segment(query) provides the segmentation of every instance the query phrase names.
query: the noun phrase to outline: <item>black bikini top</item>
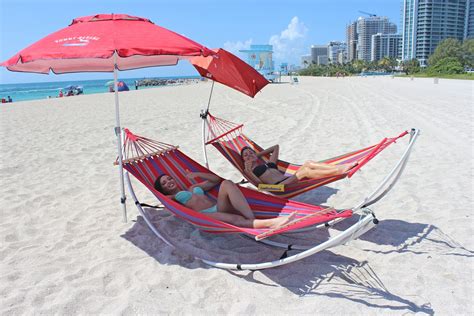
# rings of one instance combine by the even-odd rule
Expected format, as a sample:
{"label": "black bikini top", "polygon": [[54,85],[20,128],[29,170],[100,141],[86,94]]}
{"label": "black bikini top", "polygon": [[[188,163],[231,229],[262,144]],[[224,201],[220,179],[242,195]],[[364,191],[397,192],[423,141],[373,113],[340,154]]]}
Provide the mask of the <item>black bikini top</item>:
{"label": "black bikini top", "polygon": [[275,163],[271,162],[267,163],[264,164],[260,165],[259,165],[253,169],[253,174],[254,172],[255,176],[260,177],[268,168],[277,169],[277,165]]}

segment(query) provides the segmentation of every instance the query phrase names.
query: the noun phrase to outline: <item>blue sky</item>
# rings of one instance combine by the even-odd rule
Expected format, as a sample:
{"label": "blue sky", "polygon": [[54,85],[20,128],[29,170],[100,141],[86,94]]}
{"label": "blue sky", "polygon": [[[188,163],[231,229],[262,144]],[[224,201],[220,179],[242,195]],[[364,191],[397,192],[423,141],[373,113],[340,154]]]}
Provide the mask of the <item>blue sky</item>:
{"label": "blue sky", "polygon": [[[234,52],[251,44],[273,44],[275,65],[284,62],[298,65],[301,55],[309,54],[309,46],[316,44],[325,44],[332,40],[345,40],[345,25],[363,15],[359,10],[374,13],[380,16],[386,16],[399,26],[401,0],[262,0],[258,1],[242,0],[235,1],[217,0],[148,0],[127,1],[123,0],[66,1],[38,0],[0,0],[0,60],[4,61],[19,51],[45,36],[69,25],[73,18],[101,13],[123,13],[147,18],[159,25],[184,35],[210,48],[222,47]],[[13,83],[75,80],[111,78],[109,73],[54,75],[42,75],[10,72],[1,67],[0,72],[0,83]],[[195,70],[183,60],[177,67],[159,67],[123,72],[118,75],[122,78],[131,77],[147,77],[177,75],[196,75]]]}

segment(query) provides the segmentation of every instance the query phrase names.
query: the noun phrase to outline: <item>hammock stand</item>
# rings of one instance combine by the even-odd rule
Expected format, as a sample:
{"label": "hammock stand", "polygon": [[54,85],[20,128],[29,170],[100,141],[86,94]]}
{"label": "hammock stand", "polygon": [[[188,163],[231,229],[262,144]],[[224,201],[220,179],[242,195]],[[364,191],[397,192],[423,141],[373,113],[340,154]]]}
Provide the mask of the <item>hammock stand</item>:
{"label": "hammock stand", "polygon": [[[280,213],[291,212],[293,207],[298,208],[298,213],[303,212],[303,216],[297,215],[304,220],[288,226],[285,226],[277,230],[266,230],[269,235],[262,238],[312,225],[318,228],[327,228],[349,217],[359,215],[359,220],[349,228],[335,236],[323,242],[312,247],[281,243],[266,239],[259,240],[268,245],[282,248],[285,250],[281,258],[273,261],[258,263],[226,263],[212,261],[191,255],[212,267],[235,270],[257,270],[280,266],[300,260],[323,250],[340,245],[357,238],[375,226],[378,222],[373,212],[367,207],[381,199],[394,185],[405,168],[410,152],[418,134],[418,130],[412,130],[410,143],[402,158],[378,188],[368,196],[357,206],[349,210],[337,211],[307,204],[284,199],[245,188],[240,188],[244,195],[252,206],[257,205],[262,209],[262,203],[269,202],[279,205]],[[165,171],[185,186],[189,184],[187,179],[182,177],[183,168],[193,171],[211,172],[181,152],[177,147],[135,135],[125,129],[123,147],[123,165],[125,169],[125,179],[132,198],[140,213],[153,233],[171,247],[175,247],[153,224],[143,206],[139,201],[134,191],[129,175],[131,173],[141,182],[162,202],[165,207],[176,215],[190,222],[205,231],[213,233],[242,233],[255,238],[256,233],[265,233],[265,230],[246,229],[240,228],[214,220],[201,213],[193,211],[170,199],[154,189],[151,181],[155,177],[158,170]],[[289,250],[302,250],[298,253],[287,257]],[[261,214],[256,213],[256,217],[265,217],[265,213]],[[209,191],[215,196],[216,192]],[[305,215],[311,219],[304,219]],[[387,187],[383,192],[382,187]],[[270,214],[273,209],[269,208]]]}
{"label": "hammock stand", "polygon": [[[357,165],[345,174],[315,179],[303,179],[291,184],[284,185],[258,184],[254,182],[244,173],[244,167],[240,153],[243,147],[249,147],[253,149],[258,153],[264,149],[244,134],[242,130],[244,125],[231,122],[214,116],[206,110],[201,112],[202,124],[202,135],[203,139],[202,144],[206,166],[209,168],[206,149],[206,145],[212,145],[242,174],[245,179],[241,183],[249,182],[263,191],[267,189],[270,193],[287,198],[290,198],[324,185],[347,177],[349,178],[378,154],[396,141],[413,132],[404,131],[398,136],[391,138],[385,138],[378,143],[371,146],[338,156],[320,161],[328,164],[337,165],[351,163],[357,163]],[[296,173],[301,165],[290,163],[279,159],[277,163],[278,170],[288,177]],[[261,163],[266,163],[269,158],[269,154],[261,158]]]}

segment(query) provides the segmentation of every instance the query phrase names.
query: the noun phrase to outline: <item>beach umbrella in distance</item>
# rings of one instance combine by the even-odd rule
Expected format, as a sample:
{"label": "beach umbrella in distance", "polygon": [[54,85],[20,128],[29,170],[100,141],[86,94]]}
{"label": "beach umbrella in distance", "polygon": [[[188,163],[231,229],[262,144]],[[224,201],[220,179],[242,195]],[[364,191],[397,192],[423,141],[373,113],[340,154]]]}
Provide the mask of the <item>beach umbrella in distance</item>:
{"label": "beach umbrella in distance", "polygon": [[[118,90],[119,92],[124,91],[129,91],[129,87],[127,85],[124,81],[118,81],[117,84]],[[113,81],[109,81],[104,85],[110,88],[115,85],[115,82]]]}
{"label": "beach umbrella in distance", "polygon": [[221,48],[212,50],[216,53],[214,55],[193,57],[189,59],[190,61],[200,74],[202,76],[216,81],[232,88],[252,97],[253,97],[264,87],[270,82],[256,70],[248,64],[233,54]]}
{"label": "beach umbrella in distance", "polygon": [[74,19],[69,26],[47,36],[24,49],[0,65],[11,71],[49,74],[51,72],[57,74],[83,72],[114,72],[114,80],[116,122],[115,133],[117,137],[117,146],[120,176],[121,202],[125,222],[126,213],[122,157],[121,130],[120,125],[117,70],[128,70],[147,67],[172,65],[176,65],[180,59],[196,56],[207,56],[215,53],[211,50],[181,35],[159,26],[147,19],[123,14],[99,14]]}

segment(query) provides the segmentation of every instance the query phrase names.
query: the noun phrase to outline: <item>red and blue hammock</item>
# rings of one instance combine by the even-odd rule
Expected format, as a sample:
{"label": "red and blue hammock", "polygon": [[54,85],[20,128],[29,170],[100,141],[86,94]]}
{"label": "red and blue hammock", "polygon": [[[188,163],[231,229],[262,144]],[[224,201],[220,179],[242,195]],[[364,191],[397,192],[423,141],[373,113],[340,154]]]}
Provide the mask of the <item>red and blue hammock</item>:
{"label": "red and blue hammock", "polygon": [[[125,129],[124,154],[123,167],[149,189],[161,202],[164,206],[176,216],[189,222],[204,231],[212,233],[243,233],[251,235],[258,240],[277,234],[331,221],[337,218],[352,217],[352,210],[338,211],[332,208],[327,208],[294,201],[270,195],[246,188],[239,187],[255,214],[256,218],[262,219],[280,216],[286,216],[297,211],[296,220],[289,224],[278,229],[258,229],[239,227],[220,221],[188,208],[154,189],[154,181],[160,174],[167,173],[177,181],[179,187],[184,190],[193,184],[204,180],[199,178],[194,182],[185,176],[187,170],[197,172],[213,173],[180,151],[177,147],[132,134],[129,130]],[[216,187],[206,193],[212,199],[217,200],[218,188]]]}
{"label": "red and blue hammock", "polygon": [[[247,146],[255,150],[258,153],[264,149],[248,137],[242,132],[243,124],[238,124],[222,119],[215,117],[209,113],[207,115],[208,136],[206,141],[206,145],[212,144],[249,182],[257,186],[259,185],[246,176],[242,159],[240,153],[242,149]],[[351,176],[387,147],[395,142],[409,133],[406,131],[397,136],[392,138],[384,138],[377,144],[338,156],[320,161],[320,162],[334,165],[338,165],[358,162],[357,166],[353,168],[346,174],[326,177],[317,179],[303,179],[295,183],[284,185],[283,192],[273,191],[271,193],[286,198],[290,198],[324,185]],[[277,165],[278,169],[287,176],[294,175],[301,165],[287,162],[282,160],[278,160]],[[268,161],[269,156],[262,157],[264,162]]]}

